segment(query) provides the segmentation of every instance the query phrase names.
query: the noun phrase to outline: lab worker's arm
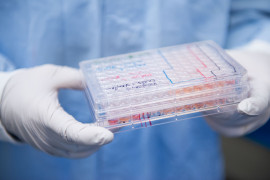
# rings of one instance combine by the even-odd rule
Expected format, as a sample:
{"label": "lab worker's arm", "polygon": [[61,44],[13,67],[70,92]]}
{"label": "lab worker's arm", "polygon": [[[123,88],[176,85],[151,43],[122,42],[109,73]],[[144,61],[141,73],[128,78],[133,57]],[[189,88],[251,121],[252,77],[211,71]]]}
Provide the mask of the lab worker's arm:
{"label": "lab worker's arm", "polygon": [[244,135],[253,131],[260,127],[267,122],[270,116],[270,43],[263,41],[258,40],[254,40],[249,44],[243,47],[237,49],[229,50],[228,49],[228,53],[237,61],[243,66],[247,69],[248,79],[250,87],[249,96],[248,98],[239,103],[237,109],[230,109],[233,110],[223,114],[206,117],[207,121],[213,129],[222,134],[228,136],[239,136]]}
{"label": "lab worker's arm", "polygon": [[228,136],[239,136],[244,135],[253,131],[265,124],[269,118],[270,114],[270,37],[270,1],[266,0],[231,0],[231,10],[228,19],[229,21],[227,39],[227,43],[228,53],[237,61],[244,66],[247,70],[250,87],[249,97],[241,102],[235,110],[221,115],[210,116],[206,118],[211,127],[221,134]]}
{"label": "lab worker's arm", "polygon": [[27,143],[38,149],[50,154],[60,156],[74,158],[89,156],[96,151],[103,145],[112,141],[113,137],[113,133],[104,128],[95,126],[91,124],[84,124],[77,121],[62,108],[58,100],[58,90],[62,88],[78,89],[82,89],[82,80],[79,71],[73,68],[51,65],[44,65],[33,68],[19,70],[11,73],[3,72],[0,75],[1,84],[0,85],[0,95],[1,99],[0,104],[0,139],[11,142],[16,140]]}

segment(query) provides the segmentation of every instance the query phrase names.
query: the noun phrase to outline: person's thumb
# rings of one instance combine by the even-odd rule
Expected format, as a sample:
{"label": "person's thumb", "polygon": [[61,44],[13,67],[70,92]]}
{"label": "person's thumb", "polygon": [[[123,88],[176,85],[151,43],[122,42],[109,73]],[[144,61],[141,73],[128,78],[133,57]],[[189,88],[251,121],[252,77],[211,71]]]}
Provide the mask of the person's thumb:
{"label": "person's thumb", "polygon": [[108,143],[112,141],[114,136],[113,133],[106,129],[102,127],[95,126],[94,124],[84,124],[74,119],[71,115],[66,112],[60,107],[55,110],[55,111],[51,117],[51,120],[50,125],[53,130],[54,131],[67,141],[67,142],[85,146],[100,146]]}
{"label": "person's thumb", "polygon": [[263,86],[265,85],[258,85],[261,83],[255,83],[257,84],[251,83],[252,87],[251,85],[252,89],[250,91],[250,97],[240,102],[238,106],[238,111],[241,112],[242,112],[248,115],[259,115],[263,113],[268,107],[269,99],[267,89],[268,88]]}
{"label": "person's thumb", "polygon": [[55,66],[54,73],[53,77],[54,87],[58,89],[63,88],[79,89],[83,89],[83,78],[79,70],[65,66]]}

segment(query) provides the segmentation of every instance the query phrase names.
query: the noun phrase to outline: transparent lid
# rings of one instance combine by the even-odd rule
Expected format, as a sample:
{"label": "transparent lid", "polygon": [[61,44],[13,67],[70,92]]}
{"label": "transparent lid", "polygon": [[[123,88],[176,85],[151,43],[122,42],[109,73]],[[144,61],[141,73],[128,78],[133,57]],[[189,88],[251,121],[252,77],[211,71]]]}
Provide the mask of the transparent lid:
{"label": "transparent lid", "polygon": [[246,70],[239,64],[229,56],[217,44],[212,41],[204,41],[195,43],[180,45],[133,53],[80,62],[80,66],[84,76],[85,80],[86,93],[89,101],[92,117],[96,120],[98,125],[104,126],[110,128],[126,126],[134,127],[137,124],[142,125],[144,121],[153,126],[153,120],[158,125],[158,121],[168,117],[177,116],[219,108],[237,103],[247,96],[248,87],[246,77]]}

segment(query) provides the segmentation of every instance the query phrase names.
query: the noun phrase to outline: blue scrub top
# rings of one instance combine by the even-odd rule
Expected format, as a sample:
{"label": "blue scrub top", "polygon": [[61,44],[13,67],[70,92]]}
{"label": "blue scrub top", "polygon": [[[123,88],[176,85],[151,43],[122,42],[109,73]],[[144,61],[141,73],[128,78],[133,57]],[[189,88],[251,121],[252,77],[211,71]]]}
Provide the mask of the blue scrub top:
{"label": "blue scrub top", "polygon": [[[46,0],[35,1],[4,0],[0,2],[0,53],[13,63],[16,68],[31,67],[47,63],[77,67],[79,62],[83,60],[160,47],[210,39],[215,41],[223,47],[232,47],[241,45],[255,38],[270,39],[266,34],[270,31],[269,18],[265,12],[269,12],[270,6],[269,1],[245,1],[237,0],[233,1],[225,0],[168,0],[164,1],[146,0],[86,0],[70,0],[66,1]],[[223,165],[218,135],[213,132],[201,117],[189,120],[117,134],[113,142],[103,147],[92,156],[82,159],[69,159],[54,157],[39,151],[27,145],[18,146],[7,143],[0,143],[0,179],[102,179],[106,180],[115,179],[144,179],[148,180],[171,179],[201,179],[214,180],[223,178]],[[83,91],[62,90],[59,95],[60,101],[66,111],[82,122],[90,122],[88,106]]]}

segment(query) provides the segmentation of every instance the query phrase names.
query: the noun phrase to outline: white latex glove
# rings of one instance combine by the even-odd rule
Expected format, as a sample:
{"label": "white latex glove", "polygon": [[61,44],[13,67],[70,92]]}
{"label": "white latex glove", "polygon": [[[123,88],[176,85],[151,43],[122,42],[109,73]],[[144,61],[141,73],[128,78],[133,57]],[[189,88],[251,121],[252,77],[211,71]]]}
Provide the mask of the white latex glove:
{"label": "white latex glove", "polygon": [[84,124],[77,121],[70,115],[63,110],[58,101],[58,89],[63,88],[82,89],[82,80],[79,71],[72,68],[50,65],[45,65],[33,68],[21,70],[13,75],[6,84],[2,97],[0,109],[1,121],[6,131],[16,136],[21,140],[43,151],[53,155],[75,158],[88,156],[97,151],[99,147],[112,141],[113,139],[113,133],[106,129],[101,127],[97,127],[90,124]]}
{"label": "white latex glove", "polygon": [[262,126],[265,122],[266,123],[270,116],[270,45],[257,41],[252,43],[248,46],[242,49],[234,50],[229,50],[228,53],[230,55],[244,67],[247,69],[248,74],[248,78],[250,86],[249,98],[245,99],[238,104],[237,110],[228,112],[224,114],[218,115],[213,115],[205,118],[211,127],[220,133],[227,136],[238,136],[246,134],[251,132]]}

